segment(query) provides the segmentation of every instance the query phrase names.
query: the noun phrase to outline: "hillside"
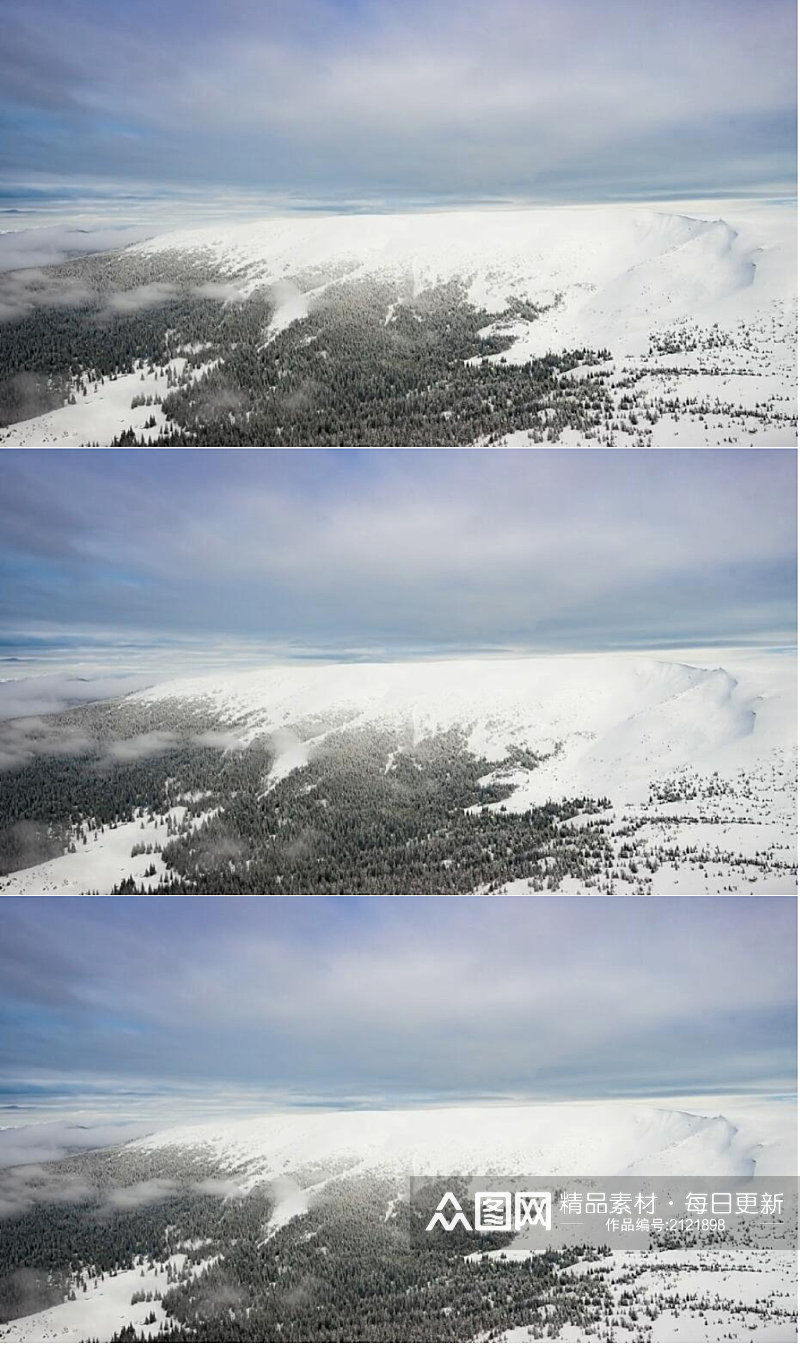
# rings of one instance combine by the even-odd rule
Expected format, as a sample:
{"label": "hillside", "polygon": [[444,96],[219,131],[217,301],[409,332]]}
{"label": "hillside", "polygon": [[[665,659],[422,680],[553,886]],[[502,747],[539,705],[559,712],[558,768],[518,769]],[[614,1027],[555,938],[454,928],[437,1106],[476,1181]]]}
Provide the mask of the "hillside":
{"label": "hillside", "polygon": [[[547,309],[547,316],[527,321],[525,349],[540,354],[551,347],[611,345],[621,357],[643,353],[650,330],[677,321],[713,322],[738,310],[741,318],[770,303],[792,301],[791,219],[773,219],[768,210],[741,229],[725,220],[673,213],[669,208],[577,207],[440,213],[283,219],[172,232],[129,248],[132,255],[202,255],[237,282],[244,295],[266,283],[284,287],[274,331],[306,313],[324,291],[344,281],[392,277],[400,294],[410,278],[412,295],[455,281],[464,282],[470,302],[491,312],[504,312],[510,295]],[[521,360],[522,340],[507,357]],[[293,277],[318,284],[299,287]]]}
{"label": "hillside", "polygon": [[[650,780],[680,773],[711,773],[721,768],[743,768],[792,744],[792,662],[764,657],[760,667],[749,660],[737,676],[723,668],[633,656],[573,656],[264,668],[254,672],[171,681],[128,696],[129,706],[177,703],[211,709],[247,743],[261,733],[285,731],[286,744],[273,769],[273,781],[308,759],[330,733],[378,727],[393,729],[400,741],[413,743],[456,728],[464,732],[469,750],[492,761],[504,762],[513,746],[520,745],[542,760],[529,770],[515,769],[521,787],[510,801],[518,807],[577,792],[619,794],[619,806],[639,805],[648,798]],[[320,723],[315,735],[299,736],[292,731],[299,724],[312,730],[315,719]]]}
{"label": "hillside", "polygon": [[[796,887],[794,659],[787,654],[724,652],[725,665],[639,656],[581,656],[281,667],[170,681],[119,700],[62,713],[34,729],[8,722],[9,751],[21,761],[0,776],[0,842],[7,859],[2,889],[20,893],[107,891],[115,887],[238,893],[388,893],[541,892],[642,894],[794,891]],[[45,801],[48,814],[34,840],[19,835],[19,819],[38,820]]]}
{"label": "hillside", "polygon": [[[456,1233],[421,1241],[414,1225],[428,1216],[422,1192],[409,1189],[409,1172],[435,1172],[468,1201],[469,1180],[482,1175],[514,1190],[516,1178],[574,1178],[579,1194],[609,1177],[614,1190],[636,1196],[637,1185],[671,1193],[657,1178],[672,1177],[681,1203],[688,1185],[696,1191],[772,1191],[781,1175],[787,1198],[794,1169],[795,1109],[788,1101],[722,1098],[706,1101],[537,1103],[270,1115],[172,1128],[114,1150],[97,1151],[28,1172],[16,1180],[18,1213],[0,1217],[0,1318],[0,1339],[16,1342],[87,1339],[294,1342],[529,1340],[790,1341],[796,1329],[795,1253],[763,1236],[743,1244],[720,1239],[642,1243],[626,1238],[611,1252],[583,1242],[580,1233],[555,1251],[532,1250],[525,1235]],[[21,1282],[17,1267],[45,1259],[49,1269]]]}
{"label": "hillside", "polygon": [[[65,265],[24,298],[34,312],[0,331],[0,436],[5,445],[105,443],[112,440],[178,444],[480,444],[795,445],[796,303],[795,214],[785,205],[689,202],[680,212],[663,205],[294,217],[171,232],[112,254]],[[76,299],[55,320],[50,288]],[[36,379],[44,411],[34,417]],[[47,369],[36,369],[45,346]]]}

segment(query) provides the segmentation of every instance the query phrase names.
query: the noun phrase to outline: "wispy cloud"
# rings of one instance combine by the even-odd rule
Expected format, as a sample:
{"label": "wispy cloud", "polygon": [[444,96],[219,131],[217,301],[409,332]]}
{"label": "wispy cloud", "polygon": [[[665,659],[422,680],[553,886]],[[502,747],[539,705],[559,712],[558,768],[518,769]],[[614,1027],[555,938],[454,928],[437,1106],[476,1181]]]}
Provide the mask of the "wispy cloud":
{"label": "wispy cloud", "polygon": [[69,727],[57,728],[42,718],[23,718],[12,722],[0,722],[0,770],[23,765],[37,755],[81,755],[90,748],[91,741],[80,729]]}
{"label": "wispy cloud", "polygon": [[[24,1168],[27,1174],[21,1179],[27,1182],[39,1180],[44,1174],[38,1170],[41,1163],[60,1159],[87,1149],[113,1147],[136,1137],[148,1127],[141,1122],[123,1122],[118,1119],[112,1120],[81,1122],[58,1120],[42,1120],[19,1127],[4,1120],[0,1136],[0,1173],[7,1168]],[[6,1189],[5,1200],[12,1199]]]}
{"label": "wispy cloud", "polygon": [[5,279],[0,289],[0,318],[4,317],[4,308],[10,309],[15,303],[19,313],[34,304],[64,305],[84,303],[90,296],[80,282],[61,279],[55,284],[40,270],[87,253],[120,249],[147,236],[149,232],[146,227],[60,225],[25,229],[7,229],[0,233],[0,273],[18,271],[17,277]]}
{"label": "wispy cloud", "polygon": [[0,747],[9,747],[11,738],[18,737],[25,741],[45,735],[48,725],[38,720],[47,715],[63,711],[70,706],[112,698],[121,697],[147,683],[147,677],[106,674],[102,676],[70,673],[54,675],[37,675],[22,679],[0,679],[0,723],[10,719],[24,719],[12,730],[0,729]]}
{"label": "wispy cloud", "polygon": [[106,1196],[105,1203],[109,1209],[137,1209],[147,1205],[157,1203],[176,1194],[179,1188],[170,1178],[152,1178],[138,1182],[126,1187],[114,1188]]}
{"label": "wispy cloud", "polygon": [[[10,1164],[11,1170],[0,1170],[0,1219],[12,1217],[22,1213],[36,1203],[59,1204],[81,1204],[93,1195],[93,1187],[82,1178],[70,1176],[58,1176],[48,1172],[39,1165]],[[0,1139],[0,1161],[3,1155],[2,1143]],[[92,1146],[87,1139],[86,1146]]]}

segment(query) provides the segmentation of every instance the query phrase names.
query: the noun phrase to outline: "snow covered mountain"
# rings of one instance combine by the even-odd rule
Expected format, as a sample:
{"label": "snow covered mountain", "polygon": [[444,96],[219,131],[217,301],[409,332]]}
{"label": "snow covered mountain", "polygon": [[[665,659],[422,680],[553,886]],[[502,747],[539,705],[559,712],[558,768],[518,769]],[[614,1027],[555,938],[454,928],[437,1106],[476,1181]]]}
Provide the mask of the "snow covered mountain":
{"label": "snow covered mountain", "polygon": [[721,1101],[693,1107],[691,1103],[586,1102],[440,1107],[378,1111],[298,1112],[179,1126],[130,1143],[125,1149],[154,1153],[171,1149],[201,1150],[222,1169],[242,1174],[244,1188],[294,1172],[306,1173],[317,1167],[331,1177],[354,1177],[375,1172],[385,1175],[526,1175],[579,1175],[588,1170],[604,1175],[790,1175],[794,1168],[794,1106],[786,1102]]}
{"label": "snow covered mountain", "polygon": [[[89,312],[87,368],[76,384],[68,346],[63,355],[64,406],[15,422],[0,433],[7,445],[108,443],[115,438],[178,438],[188,444],[529,444],[546,440],[567,445],[796,445],[796,212],[787,205],[738,201],[404,214],[288,217],[169,232],[109,256],[101,266],[84,259],[81,285],[100,288],[99,313],[123,328],[124,361],[110,372],[95,311]],[[125,330],[126,315],[147,315],[147,337]],[[356,366],[359,398],[348,388]]]}
{"label": "snow covered mountain", "polygon": [[[796,761],[795,660],[789,654],[737,651],[707,661],[700,652],[672,660],[634,654],[275,667],[168,681],[113,702],[69,713],[70,735],[82,735],[87,760],[71,760],[72,790],[65,802],[60,847],[28,866],[7,867],[0,889],[20,894],[107,892],[117,886],[257,893],[513,893],[619,894],[794,893],[796,889]],[[88,819],[76,828],[71,812],[79,780]],[[28,771],[50,793],[45,760],[33,760]],[[130,807],[120,815],[115,791]]]}
{"label": "snow covered mountain", "polygon": [[[790,209],[735,203],[695,203],[679,211],[663,206],[586,207],[272,220],[226,228],[175,232],[133,247],[131,253],[207,257],[247,295],[267,282],[281,302],[272,333],[311,312],[323,294],[343,281],[394,280],[399,300],[405,284],[414,294],[457,280],[475,305],[504,317],[492,331],[514,339],[502,360],[517,364],[545,354],[581,348],[610,351],[611,362],[605,369],[620,412],[617,443],[646,444],[796,443],[796,214]],[[566,444],[591,444],[593,439],[571,429],[559,438]],[[503,444],[527,444],[530,438],[524,428],[501,438]],[[625,421],[625,400],[636,394],[637,422]],[[679,404],[679,416],[665,415],[672,400]]]}
{"label": "snow covered mountain", "polygon": [[[26,1219],[63,1264],[56,1285],[25,1304],[32,1281],[10,1293],[11,1320],[0,1324],[0,1339],[17,1342],[131,1339],[298,1341],[431,1340],[446,1340],[687,1341],[791,1340],[796,1327],[796,1257],[792,1251],[758,1244],[687,1243],[639,1250],[585,1251],[579,1238],[543,1263],[532,1259],[525,1235],[464,1236],[419,1252],[409,1240],[409,1176],[577,1178],[583,1192],[591,1178],[719,1177],[723,1194],[730,1185],[724,1178],[759,1178],[747,1186],[755,1191],[795,1172],[795,1107],[787,1101],[721,1098],[705,1101],[539,1103],[265,1115],[168,1129],[128,1145],[71,1159],[69,1181],[83,1185],[94,1227],[85,1230],[86,1207],[56,1210],[32,1204]],[[21,1179],[17,1185],[64,1187],[63,1164]]]}
{"label": "snow covered mountain", "polygon": [[[601,207],[276,219],[224,227],[172,232],[131,247],[130,254],[204,254],[239,284],[243,295],[266,283],[284,283],[285,297],[277,328],[306,313],[322,292],[345,279],[411,278],[414,293],[455,280],[464,281],[471,302],[490,311],[504,311],[510,295],[556,311],[543,323],[538,319],[522,326],[520,346],[509,358],[555,346],[621,346],[619,356],[645,351],[650,330],[677,320],[711,322],[738,309],[740,317],[751,314],[756,305],[792,301],[792,220],[779,224],[768,216],[740,230],[724,219],[678,214],[665,208]],[[291,278],[312,278],[317,272],[319,282],[302,289]]]}
{"label": "snow covered mountain", "polygon": [[[243,744],[264,733],[283,733],[282,752],[273,771],[274,781],[304,763],[333,731],[386,727],[412,742],[456,727],[464,731],[470,751],[493,761],[503,761],[512,747],[521,746],[544,760],[531,768],[516,768],[517,790],[506,806],[512,810],[581,792],[612,797],[619,808],[643,804],[649,796],[651,782],[682,774],[741,773],[790,755],[795,738],[792,686],[794,667],[789,659],[744,660],[736,674],[719,667],[634,656],[574,656],[265,668],[254,672],[171,681],[128,696],[129,705],[171,701],[213,708],[224,724],[237,727]],[[313,734],[302,736],[293,728],[309,723]]]}

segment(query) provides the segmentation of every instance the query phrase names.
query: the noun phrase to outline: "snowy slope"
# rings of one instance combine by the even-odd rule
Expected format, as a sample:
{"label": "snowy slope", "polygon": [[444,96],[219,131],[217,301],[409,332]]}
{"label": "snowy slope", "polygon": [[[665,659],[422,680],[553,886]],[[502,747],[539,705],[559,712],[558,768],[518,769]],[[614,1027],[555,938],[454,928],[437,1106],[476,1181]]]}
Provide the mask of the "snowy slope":
{"label": "snowy slope", "polygon": [[[147,883],[148,870],[168,841],[169,831],[165,821],[146,821],[142,818],[106,826],[102,832],[90,831],[85,842],[79,837],[74,838],[74,850],[27,868],[0,876],[0,893],[19,895],[84,895],[91,892],[106,894],[128,877],[132,877],[138,883]],[[170,814],[174,822],[184,828],[198,828],[207,815],[194,816],[188,827],[185,821],[186,805],[180,804],[172,808]],[[132,848],[151,845],[154,853],[141,852],[132,857]],[[159,871],[157,880],[162,880],[167,873]]]}
{"label": "snowy slope", "polygon": [[[94,1340],[107,1343],[126,1327],[133,1326],[137,1333],[150,1336],[168,1328],[170,1324],[164,1314],[162,1298],[183,1273],[194,1279],[209,1262],[198,1262],[186,1271],[187,1253],[175,1253],[170,1259],[169,1266],[154,1266],[151,1270],[143,1259],[136,1259],[131,1269],[118,1271],[98,1279],[86,1272],[86,1290],[75,1280],[73,1286],[74,1298],[29,1315],[0,1324],[0,1339],[13,1343],[73,1343]],[[154,1313],[157,1320],[152,1326],[147,1321]],[[130,1302],[135,1295],[138,1302]]]}
{"label": "snowy slope", "polygon": [[247,1173],[250,1185],[323,1163],[332,1175],[355,1176],[375,1171],[385,1175],[436,1174],[582,1175],[587,1169],[599,1175],[752,1175],[765,1172],[762,1154],[773,1169],[780,1163],[791,1173],[795,1156],[795,1107],[788,1102],[741,1103],[722,1100],[693,1109],[682,1103],[659,1105],[626,1101],[444,1107],[381,1111],[295,1112],[173,1128],[126,1145],[127,1150],[203,1149],[223,1168]]}
{"label": "snowy slope", "polygon": [[[549,802],[576,798],[605,799],[611,804],[588,818],[613,855],[600,872],[585,874],[579,866],[558,881],[557,890],[566,894],[794,894],[796,890],[796,659],[790,654],[735,650],[712,655],[688,651],[672,661],[639,654],[273,667],[173,680],[130,695],[119,705],[128,712],[180,719],[188,708],[231,729],[232,751],[266,735],[276,756],[263,790],[310,763],[331,735],[380,733],[391,738],[385,769],[390,772],[395,755],[440,732],[459,731],[469,749],[489,762],[485,783],[498,783],[502,797],[487,809],[521,813]],[[134,843],[152,844],[156,865],[167,838],[163,827],[132,819],[75,843],[75,851],[0,878],[0,893],[17,894],[107,892],[130,875],[141,880],[154,859],[148,854],[130,857]],[[508,894],[539,892],[551,884],[535,873],[496,883],[492,889]],[[478,793],[467,812],[481,810]],[[167,880],[165,871],[157,870],[156,886]]]}
{"label": "snowy slope", "polygon": [[[395,287],[398,301],[439,284],[459,281],[474,304],[499,317],[514,298],[537,306],[539,316],[497,319],[497,330],[513,342],[501,359],[516,364],[555,350],[608,349],[612,359],[601,368],[613,396],[617,425],[587,440],[569,427],[560,437],[565,445],[606,443],[647,445],[796,444],[796,342],[797,320],[796,209],[784,204],[721,201],[418,213],[289,217],[174,231],[130,247],[121,256],[131,259],[204,260],[243,298],[266,288],[277,306],[268,337],[304,318],[324,293],[342,282],[380,281]],[[152,409],[130,410],[128,375],[78,402],[0,431],[0,443],[15,445],[107,443],[131,426],[139,433]],[[529,426],[507,432],[503,445],[528,445]],[[638,418],[635,427],[626,420],[633,396]]]}
{"label": "snowy slope", "polygon": [[[460,728],[471,750],[499,766],[486,776],[496,776],[508,795],[489,809],[522,812],[546,802],[581,797],[610,800],[611,807],[591,822],[603,830],[616,858],[603,882],[567,875],[557,888],[567,894],[612,890],[617,894],[796,893],[796,786],[797,780],[796,659],[789,654],[735,651],[720,654],[720,664],[697,652],[680,661],[640,655],[596,655],[315,667],[274,667],[248,673],[174,681],[129,696],[129,702],[194,701],[236,727],[243,743],[268,732],[281,752],[270,775],[272,783],[309,761],[331,731],[376,728],[394,734],[400,748],[440,731]],[[526,894],[543,889],[540,875],[518,877],[499,886],[501,893]],[[542,757],[532,768],[519,763],[519,747]],[[11,885],[26,884],[20,873]]]}
{"label": "snowy slope", "polygon": [[654,212],[609,208],[523,210],[273,219],[215,229],[172,232],[134,247],[132,253],[202,252],[229,273],[243,277],[243,289],[321,269],[351,280],[412,274],[415,291],[455,279],[466,281],[471,300],[490,309],[504,309],[509,293],[548,303],[559,290],[609,285],[614,277],[714,232],[714,226],[704,221]]}
{"label": "snowy slope", "polygon": [[[546,309],[534,319],[503,320],[499,330],[514,341],[502,358],[514,364],[557,350],[610,349],[612,360],[604,367],[618,416],[614,445],[796,445],[797,300],[796,209],[782,204],[724,201],[646,205],[592,206],[398,215],[287,218],[168,234],[132,247],[132,253],[201,255],[235,280],[243,295],[268,285],[281,304],[273,327],[276,332],[306,314],[323,292],[341,280],[397,282],[398,296],[458,279],[473,303],[499,315],[513,296]],[[502,445],[528,445],[531,440],[525,428],[504,436]],[[560,438],[568,445],[598,444],[569,429]],[[638,418],[635,428],[627,422],[625,400],[634,396]]]}
{"label": "snowy slope", "polygon": [[[797,1256],[792,1251],[718,1248],[681,1248],[635,1253],[614,1251],[600,1263],[584,1261],[570,1267],[571,1273],[601,1275],[610,1300],[603,1317],[589,1327],[565,1323],[552,1339],[566,1344],[619,1342],[699,1344],[744,1343],[797,1343]],[[497,1335],[498,1344],[542,1342],[542,1326],[528,1324]],[[514,1247],[491,1253],[488,1259],[527,1260],[527,1251]]]}
{"label": "snowy slope", "polygon": [[[183,375],[187,364],[185,357],[177,357],[166,367],[151,374],[143,369],[110,377],[102,384],[89,387],[86,396],[78,396],[76,402],[0,429],[0,443],[4,448],[42,446],[81,447],[91,443],[104,446],[130,428],[138,435],[158,435],[168,431],[169,423],[162,410],[160,401],[169,391],[167,369],[176,378]],[[154,402],[131,408],[133,397],[150,397]],[[198,379],[206,367],[195,368],[192,379]],[[156,425],[151,429],[147,424],[154,416]]]}
{"label": "snowy slope", "polygon": [[[404,1195],[409,1175],[668,1176],[790,1176],[796,1168],[796,1107],[786,1100],[725,1098],[705,1100],[579,1102],[270,1114],[176,1127],[127,1144],[121,1154],[148,1154],[155,1165],[169,1170],[178,1149],[236,1176],[235,1186],[241,1195],[265,1181],[277,1203],[263,1240],[267,1243],[278,1229],[308,1211],[328,1182],[336,1180],[339,1205],[349,1183],[372,1178]],[[795,1314],[793,1254],[778,1251],[718,1249],[613,1253],[602,1260],[570,1266],[570,1274],[602,1274],[609,1295],[602,1330],[597,1320],[580,1328],[562,1327],[559,1340],[639,1340],[627,1332],[633,1307],[640,1328],[652,1329],[652,1340],[786,1340]],[[162,1300],[171,1283],[194,1278],[214,1261],[214,1255],[190,1263],[201,1243],[189,1243],[164,1266],[135,1257],[132,1267],[74,1287],[75,1299],[0,1326],[0,1339],[13,1343],[107,1339],[127,1325],[180,1339],[180,1327],[166,1319]],[[542,1331],[521,1326],[498,1337],[504,1341],[540,1340]],[[492,1256],[527,1260],[516,1237],[510,1248]],[[132,1295],[150,1294],[151,1301],[131,1304]],[[282,1256],[291,1270],[292,1247]]]}
{"label": "snowy slope", "polygon": [[[680,316],[694,317],[754,287],[755,302],[792,297],[791,214],[787,213],[788,227],[770,229],[771,213],[740,230],[725,220],[673,212],[663,207],[603,206],[389,215],[270,219],[253,223],[174,232],[132,247],[129,252],[149,254],[169,251],[203,253],[226,271],[241,278],[243,291],[320,268],[350,279],[411,273],[416,291],[455,279],[463,280],[474,303],[502,311],[510,294],[548,305],[559,292],[565,297],[554,324],[530,329],[557,346],[586,341],[606,345],[620,338],[629,344],[633,333]],[[769,263],[762,268],[761,252],[769,248]],[[754,305],[752,295],[744,303],[746,310]]]}
{"label": "snowy slope", "polygon": [[[143,1266],[106,1276],[102,1281],[89,1278],[87,1290],[77,1289],[75,1299],[54,1305],[36,1313],[0,1324],[0,1339],[22,1343],[40,1343],[44,1342],[71,1343],[94,1339],[108,1341],[126,1325],[133,1324],[137,1331],[145,1331],[145,1320],[154,1309],[161,1313],[160,1296],[167,1292],[169,1281],[165,1272],[155,1270],[142,1274]],[[131,1304],[133,1294],[151,1294],[154,1301]],[[181,1266],[186,1257],[180,1256],[174,1261],[177,1267]]]}
{"label": "snowy slope", "polygon": [[[520,793],[508,804],[512,809],[578,793],[613,796],[620,807],[645,800],[651,780],[684,769],[707,772],[723,767],[729,772],[749,767],[760,758],[790,753],[796,739],[793,699],[794,663],[786,657],[746,663],[738,677],[731,670],[646,657],[593,655],[531,658],[264,668],[253,672],[172,681],[128,696],[132,703],[176,699],[209,704],[225,722],[243,724],[242,740],[313,718],[326,718],[341,728],[380,727],[411,728],[414,740],[457,726],[465,730],[471,750],[492,760],[502,760],[514,744],[552,757],[531,771],[520,771]],[[304,759],[293,743],[287,770]]]}

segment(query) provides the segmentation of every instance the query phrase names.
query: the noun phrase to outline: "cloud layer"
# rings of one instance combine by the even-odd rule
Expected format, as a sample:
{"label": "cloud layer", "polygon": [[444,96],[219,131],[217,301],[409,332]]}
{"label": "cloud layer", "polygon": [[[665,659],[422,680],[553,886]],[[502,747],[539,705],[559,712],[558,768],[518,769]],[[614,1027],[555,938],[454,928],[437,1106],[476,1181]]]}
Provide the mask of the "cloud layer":
{"label": "cloud layer", "polygon": [[25,719],[11,735],[18,734],[25,739],[46,728],[37,720],[47,715],[63,711],[68,707],[111,698],[118,698],[142,686],[142,678],[110,674],[106,676],[68,674],[44,675],[26,679],[0,678],[0,722],[9,719]]}
{"label": "cloud layer", "polygon": [[631,0],[498,0],[491,7],[474,0],[454,5],[415,0],[274,0],[268,7],[234,0],[222,11],[215,0],[94,4],[89,0],[6,0],[0,86],[0,127],[5,132],[0,174],[35,191],[55,181],[211,185],[294,194],[298,203],[323,197],[395,200],[531,197],[592,198],[750,190],[794,182],[795,7],[791,0],[672,0],[669,5],[643,5]]}
{"label": "cloud layer", "polygon": [[[54,284],[42,270],[71,258],[91,252],[101,252],[120,249],[147,236],[148,231],[142,227],[53,225],[24,230],[9,229],[0,233],[0,272],[16,272],[17,276],[4,282],[0,294],[0,317],[15,317],[33,304],[46,305],[81,305],[91,298],[90,294],[78,281],[63,279]],[[11,310],[16,303],[15,314],[6,314],[5,309]]]}
{"label": "cloud layer", "polygon": [[792,899],[641,901],[454,898],[372,899],[202,899],[162,901],[4,901],[4,939],[0,970],[3,1073],[18,1079],[41,1073],[128,1075],[139,1080],[204,1080],[210,1085],[240,1081],[267,1091],[308,1091],[389,1098],[515,1093],[569,1097],[726,1090],[790,1085],[795,1074],[796,906]]}
{"label": "cloud layer", "polygon": [[567,650],[795,639],[796,457],[792,451],[506,451],[496,450],[376,451],[6,451],[0,468],[0,623],[9,656],[18,642],[42,632],[119,634],[176,646],[204,635],[282,647],[287,654],[394,653],[505,648]]}

